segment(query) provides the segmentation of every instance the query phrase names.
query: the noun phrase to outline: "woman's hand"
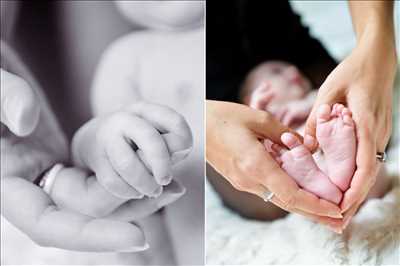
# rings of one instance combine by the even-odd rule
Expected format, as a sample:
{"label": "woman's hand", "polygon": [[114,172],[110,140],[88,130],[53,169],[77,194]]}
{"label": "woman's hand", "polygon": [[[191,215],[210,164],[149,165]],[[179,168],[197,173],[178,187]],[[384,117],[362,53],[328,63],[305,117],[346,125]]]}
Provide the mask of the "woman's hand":
{"label": "woman's hand", "polygon": [[26,234],[39,245],[84,251],[138,251],[146,248],[143,232],[139,227],[130,223],[103,219],[96,219],[73,212],[58,209],[46,193],[32,182],[41,172],[50,167],[56,162],[65,161],[68,157],[65,138],[57,124],[55,119],[37,85],[19,60],[5,44],[1,43],[1,50],[2,62],[8,60],[10,71],[16,73],[24,79],[5,71],[1,71],[1,193],[1,213],[7,220]]}
{"label": "woman's hand", "polygon": [[288,131],[298,136],[294,131],[282,125],[267,112],[252,109],[243,105],[232,103],[216,101],[207,101],[207,140],[206,153],[207,161],[237,189],[261,196],[267,189],[275,194],[271,201],[285,210],[298,213],[330,225],[334,226],[338,219],[329,218],[341,218],[340,209],[335,205],[319,198],[312,194],[298,187],[294,180],[285,173],[268,153],[261,141],[267,138],[278,144],[283,145],[280,140],[281,134]]}
{"label": "woman's hand", "polygon": [[[352,112],[356,127],[357,141],[356,170],[349,189],[345,193],[341,205],[342,213],[346,213],[343,222],[342,228],[346,227],[349,221],[366,197],[370,189],[374,185],[380,165],[376,158],[376,153],[384,151],[391,135],[392,122],[392,90],[396,68],[396,58],[394,45],[377,31],[370,32],[367,28],[358,45],[353,51],[328,77],[319,90],[317,99],[306,124],[306,135],[315,136],[316,120],[316,110],[322,104],[333,104],[338,102],[347,105]],[[308,148],[313,150],[318,145],[315,143]]]}

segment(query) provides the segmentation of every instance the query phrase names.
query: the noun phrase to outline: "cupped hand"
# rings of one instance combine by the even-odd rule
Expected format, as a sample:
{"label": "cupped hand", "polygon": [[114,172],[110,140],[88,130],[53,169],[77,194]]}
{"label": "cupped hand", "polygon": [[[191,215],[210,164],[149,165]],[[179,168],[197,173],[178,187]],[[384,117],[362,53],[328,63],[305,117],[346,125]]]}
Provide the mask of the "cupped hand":
{"label": "cupped hand", "polygon": [[143,232],[139,227],[130,223],[105,219],[96,219],[73,212],[58,209],[46,193],[32,182],[39,174],[57,162],[64,161],[68,158],[65,138],[57,124],[55,119],[45,101],[44,96],[40,94],[39,87],[14,53],[2,41],[1,46],[2,65],[6,60],[8,70],[16,74],[12,74],[4,70],[1,71],[1,191],[1,213],[8,221],[30,237],[34,241],[40,245],[68,249],[84,251],[138,251],[146,248]]}
{"label": "cupped hand", "polygon": [[255,110],[243,105],[232,103],[216,101],[207,101],[207,138],[206,157],[208,162],[238,190],[248,192],[262,197],[266,188],[274,193],[273,203],[290,212],[298,213],[327,224],[335,224],[336,220],[331,218],[342,218],[339,207],[312,194],[298,187],[295,181],[283,171],[266,150],[261,140],[269,139],[275,143],[283,145],[280,139],[283,132],[291,132],[301,138],[297,133],[278,122],[267,112]]}
{"label": "cupped hand", "polygon": [[[392,121],[392,91],[396,66],[396,56],[392,49],[380,46],[373,41],[370,42],[362,42],[353,51],[328,77],[319,90],[317,99],[307,121],[305,134],[315,137],[316,125],[316,113],[319,106],[326,104],[343,103],[351,110],[356,126],[357,147],[356,164],[356,170],[351,182],[350,187],[345,193],[340,207],[345,216],[341,227],[345,228],[360,205],[365,199],[369,191],[375,182],[380,165],[376,158],[376,153],[384,151],[391,135]],[[315,150],[318,143],[309,143],[309,149]]]}

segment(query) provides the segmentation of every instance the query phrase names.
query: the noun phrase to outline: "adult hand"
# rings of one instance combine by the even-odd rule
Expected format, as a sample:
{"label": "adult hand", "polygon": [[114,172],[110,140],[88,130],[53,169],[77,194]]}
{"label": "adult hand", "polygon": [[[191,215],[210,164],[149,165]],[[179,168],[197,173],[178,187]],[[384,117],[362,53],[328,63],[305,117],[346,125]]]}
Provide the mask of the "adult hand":
{"label": "adult hand", "polygon": [[[396,67],[396,57],[393,42],[387,39],[387,35],[378,31],[366,30],[360,38],[358,46],[353,51],[328,77],[319,90],[317,98],[306,124],[306,135],[315,136],[316,126],[316,111],[320,105],[325,104],[344,103],[352,112],[356,127],[357,146],[356,164],[357,168],[354,174],[350,187],[345,193],[341,205],[342,213],[346,213],[341,226],[344,229],[360,205],[365,199],[370,189],[374,185],[380,165],[376,158],[376,153],[384,151],[391,134],[392,122],[392,90]],[[308,147],[313,151],[318,144],[314,143]]]}
{"label": "adult hand", "polygon": [[290,212],[298,213],[330,225],[335,225],[337,219],[330,218],[342,218],[339,207],[312,194],[298,187],[294,180],[286,174],[268,153],[261,141],[266,138],[278,144],[282,145],[280,138],[283,132],[291,132],[301,138],[297,133],[281,124],[268,113],[260,110],[255,110],[243,105],[232,103],[216,101],[207,101],[207,142],[206,153],[207,161],[237,189],[262,196],[266,189],[274,193],[273,203]]}
{"label": "adult hand", "polygon": [[24,77],[24,79],[3,70],[1,72],[1,174],[1,211],[3,216],[33,240],[40,245],[84,251],[137,251],[146,248],[145,241],[142,230],[136,226],[126,222],[115,221],[103,219],[94,219],[90,217],[68,211],[58,209],[45,192],[32,182],[40,173],[57,162],[65,161],[68,156],[65,139],[42,95],[40,93],[39,88],[22,64],[6,45],[2,41],[1,45],[2,61],[7,59],[10,71]]}

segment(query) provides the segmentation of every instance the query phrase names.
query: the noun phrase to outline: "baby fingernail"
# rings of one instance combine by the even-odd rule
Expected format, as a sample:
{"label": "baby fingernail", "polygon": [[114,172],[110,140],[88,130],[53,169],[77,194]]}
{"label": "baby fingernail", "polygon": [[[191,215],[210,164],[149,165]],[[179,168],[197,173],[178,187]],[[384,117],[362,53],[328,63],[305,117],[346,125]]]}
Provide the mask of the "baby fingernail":
{"label": "baby fingernail", "polygon": [[164,177],[160,179],[160,185],[164,186],[169,184],[172,180],[172,175],[171,175]]}
{"label": "baby fingernail", "polygon": [[144,246],[140,247],[135,246],[135,247],[125,249],[117,251],[123,253],[138,252],[143,251],[149,249],[150,245],[147,243],[145,243]]}
{"label": "baby fingernail", "polygon": [[187,149],[179,151],[172,153],[171,160],[173,164],[174,164],[184,159],[190,152],[192,148],[188,148],[190,149]]}

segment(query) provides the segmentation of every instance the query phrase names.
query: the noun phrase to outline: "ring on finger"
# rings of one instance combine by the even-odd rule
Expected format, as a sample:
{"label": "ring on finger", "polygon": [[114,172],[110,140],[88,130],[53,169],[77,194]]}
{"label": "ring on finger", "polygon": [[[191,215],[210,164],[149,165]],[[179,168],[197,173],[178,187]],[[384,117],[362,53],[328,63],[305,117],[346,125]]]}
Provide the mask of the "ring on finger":
{"label": "ring on finger", "polygon": [[376,156],[377,160],[383,163],[386,162],[387,158],[387,156],[386,152],[377,152]]}
{"label": "ring on finger", "polygon": [[267,189],[266,189],[262,192],[262,196],[261,196],[265,202],[270,202],[274,196],[274,193],[270,191]]}
{"label": "ring on finger", "polygon": [[39,182],[39,187],[41,187],[49,196],[51,193],[51,191],[53,187],[56,177],[60,171],[64,168],[64,165],[59,163],[57,163],[46,172],[43,176]]}

